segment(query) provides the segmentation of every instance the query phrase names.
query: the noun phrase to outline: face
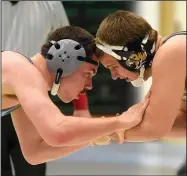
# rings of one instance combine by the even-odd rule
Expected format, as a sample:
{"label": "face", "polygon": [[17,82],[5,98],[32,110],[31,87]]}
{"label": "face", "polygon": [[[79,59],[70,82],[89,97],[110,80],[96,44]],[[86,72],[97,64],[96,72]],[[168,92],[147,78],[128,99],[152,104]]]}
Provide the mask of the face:
{"label": "face", "polygon": [[110,70],[112,78],[113,79],[115,80],[119,78],[120,79],[126,79],[128,81],[136,80],[138,78],[139,74],[140,73],[137,73],[129,71],[121,66],[118,61],[117,59],[112,56],[108,54],[104,53],[104,54],[101,59],[101,62],[106,68]]}
{"label": "face", "polygon": [[82,65],[76,72],[68,76],[61,79],[60,86],[58,93],[59,98],[64,102],[67,103],[71,102],[74,99],[78,99],[80,94],[85,93],[85,90],[91,90],[92,88],[92,78],[97,72],[98,67],[95,65],[88,63],[84,62]]}

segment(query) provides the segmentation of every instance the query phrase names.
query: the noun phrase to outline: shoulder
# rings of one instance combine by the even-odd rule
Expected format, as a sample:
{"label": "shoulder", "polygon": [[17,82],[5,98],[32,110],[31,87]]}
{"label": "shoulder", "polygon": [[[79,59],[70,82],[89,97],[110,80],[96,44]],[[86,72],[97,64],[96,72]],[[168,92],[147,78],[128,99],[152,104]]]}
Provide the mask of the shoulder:
{"label": "shoulder", "polygon": [[168,48],[169,51],[169,49],[172,50],[180,49],[181,50],[186,48],[186,35],[176,35],[172,37],[167,40],[162,46],[162,47],[164,46]]}
{"label": "shoulder", "polygon": [[184,66],[186,61],[186,35],[179,35],[171,38],[159,48],[154,58],[153,65],[153,70],[154,68],[159,69],[156,67],[163,68],[161,67],[166,68],[166,67],[168,68],[172,67],[173,69],[178,67],[179,68],[182,66]]}
{"label": "shoulder", "polygon": [[19,65],[20,66],[19,64],[26,64],[31,65],[30,62],[29,62],[27,57],[20,53],[12,51],[3,51],[2,54],[2,66],[3,68],[7,67],[5,68],[15,67]]}
{"label": "shoulder", "polygon": [[19,77],[24,77],[24,75],[28,75],[33,73],[32,72],[39,72],[29,61],[25,56],[16,52],[10,51],[5,51],[3,52],[2,53],[2,76],[4,81],[11,80],[14,78]]}

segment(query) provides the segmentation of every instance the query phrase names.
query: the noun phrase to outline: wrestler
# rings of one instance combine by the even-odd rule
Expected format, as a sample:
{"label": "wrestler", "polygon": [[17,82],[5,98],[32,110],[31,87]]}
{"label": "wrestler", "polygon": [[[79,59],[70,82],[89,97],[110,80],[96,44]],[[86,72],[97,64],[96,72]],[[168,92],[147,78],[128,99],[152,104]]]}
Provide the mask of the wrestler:
{"label": "wrestler", "polygon": [[186,119],[186,105],[183,104],[186,96],[184,93],[186,89],[185,85],[186,75],[186,32],[179,32],[163,37],[154,29],[151,26],[145,19],[131,12],[120,10],[106,17],[99,26],[96,36],[96,44],[98,48],[105,52],[105,53],[101,59],[102,64],[109,69],[113,78],[127,79],[126,81],[131,82],[133,86],[138,87],[142,85],[150,77],[152,77],[152,85],[149,93],[150,101],[142,118],[143,118],[142,122],[135,127],[120,133],[120,143],[125,141],[134,142],[139,142],[157,140],[164,136],[169,132],[173,125],[177,116],[182,114]]}
{"label": "wrestler", "polygon": [[96,74],[98,66],[98,58],[101,54],[96,48],[93,42],[93,36],[83,29],[73,26],[67,26],[55,30],[50,33],[47,38],[46,43],[42,46],[41,53],[38,53],[31,58],[22,55],[22,54],[11,51],[6,51],[2,52],[2,114],[11,113],[12,118],[15,129],[18,136],[22,151],[25,158],[30,164],[37,164],[61,157],[65,156],[86,146],[93,144],[93,140],[111,133],[115,131],[124,130],[128,129],[140,123],[142,115],[150,99],[146,98],[143,102],[132,107],[122,115],[116,117],[96,119],[88,118],[78,118],[71,116],[66,116],[61,113],[57,107],[53,104],[48,95],[48,90],[53,95],[57,95],[63,101],[67,103],[78,98],[80,93],[84,93],[87,90],[92,89],[92,77]]}

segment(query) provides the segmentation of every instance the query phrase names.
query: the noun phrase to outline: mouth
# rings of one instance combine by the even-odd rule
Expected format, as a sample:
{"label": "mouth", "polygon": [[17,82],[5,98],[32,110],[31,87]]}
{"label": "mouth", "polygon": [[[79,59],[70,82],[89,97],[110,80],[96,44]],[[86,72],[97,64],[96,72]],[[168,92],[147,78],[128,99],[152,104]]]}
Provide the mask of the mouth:
{"label": "mouth", "polygon": [[86,93],[86,89],[84,88],[75,98],[75,99],[79,99],[80,94],[81,95],[84,95]]}

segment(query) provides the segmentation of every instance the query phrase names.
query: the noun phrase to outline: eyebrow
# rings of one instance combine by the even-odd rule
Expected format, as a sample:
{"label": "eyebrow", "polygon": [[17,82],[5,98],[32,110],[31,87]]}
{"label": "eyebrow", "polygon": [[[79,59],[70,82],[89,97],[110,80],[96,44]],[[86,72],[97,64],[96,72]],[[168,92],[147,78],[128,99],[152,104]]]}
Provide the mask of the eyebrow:
{"label": "eyebrow", "polygon": [[115,66],[117,65],[114,64],[106,66],[107,69],[111,67],[117,67]]}

